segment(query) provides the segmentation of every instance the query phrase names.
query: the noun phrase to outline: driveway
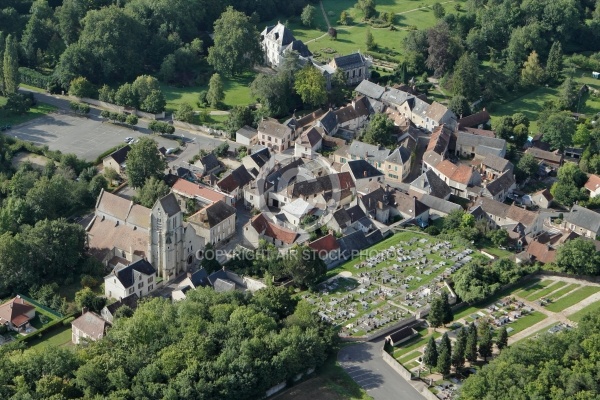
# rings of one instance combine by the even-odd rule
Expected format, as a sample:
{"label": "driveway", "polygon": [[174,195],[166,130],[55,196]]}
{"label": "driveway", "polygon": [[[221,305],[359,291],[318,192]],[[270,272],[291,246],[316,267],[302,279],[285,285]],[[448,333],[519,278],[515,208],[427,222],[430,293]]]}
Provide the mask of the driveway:
{"label": "driveway", "polygon": [[414,400],[423,399],[423,396],[409,383],[401,377],[387,364],[383,360],[381,356],[381,350],[383,346],[383,340],[379,340],[374,342],[367,342],[349,346],[342,348],[338,354],[338,360],[341,365],[357,384],[367,391],[367,393],[376,400]]}

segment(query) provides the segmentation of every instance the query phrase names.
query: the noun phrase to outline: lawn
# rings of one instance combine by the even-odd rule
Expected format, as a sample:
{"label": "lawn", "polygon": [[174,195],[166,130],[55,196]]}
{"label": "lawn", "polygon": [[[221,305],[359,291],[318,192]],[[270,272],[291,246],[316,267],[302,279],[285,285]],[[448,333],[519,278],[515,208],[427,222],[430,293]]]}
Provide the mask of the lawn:
{"label": "lawn", "polygon": [[509,335],[511,336],[532,326],[542,321],[548,317],[543,313],[535,311],[522,317],[511,323],[506,325],[507,329],[509,327],[513,329]]}
{"label": "lawn", "polygon": [[63,346],[66,347],[71,345],[72,332],[70,324],[68,325],[56,330],[48,335],[38,339],[32,340],[28,343],[28,351],[42,351],[47,348],[52,346],[53,347]]}
{"label": "lawn", "polygon": [[[22,115],[14,115],[9,113],[5,110],[0,109],[0,125],[8,124],[14,126],[24,123],[47,114],[57,109],[55,107],[45,103],[39,102],[29,110],[26,114]],[[6,104],[6,98],[0,96],[0,108]]]}
{"label": "lawn", "polygon": [[571,284],[553,293],[549,296],[548,297],[554,300],[556,300],[560,298],[570,292],[580,287],[582,285],[578,284]]}
{"label": "lawn", "polygon": [[290,388],[273,397],[272,400],[311,400],[315,399],[330,400],[373,400],[345,371],[336,361],[335,354],[328,359],[324,365],[318,372],[317,376]]}
{"label": "lawn", "polygon": [[524,298],[526,298],[530,295],[551,285],[554,281],[549,279],[545,279],[547,280],[540,281],[536,281],[522,290],[515,293],[515,295]]}
{"label": "lawn", "polygon": [[562,287],[566,285],[566,283],[564,282],[557,281],[553,284],[552,284],[544,289],[533,293],[526,297],[527,300],[533,301],[541,298]]}
{"label": "lawn", "polygon": [[[418,332],[418,336],[413,338],[399,346],[394,350],[393,355],[396,359],[402,358],[406,355],[426,345],[431,335],[428,332],[427,328],[421,328]],[[433,333],[435,339],[443,335],[437,331]]]}
{"label": "lawn", "polygon": [[[222,76],[225,98],[223,102],[225,106],[230,107],[237,105],[246,105],[255,103],[255,99],[251,97],[250,89],[250,85],[256,75],[253,73],[246,73],[237,77],[229,78]],[[208,89],[208,85],[188,87],[178,87],[162,84],[161,87],[167,101],[167,111],[174,111],[182,104],[186,103],[197,109],[198,96],[201,91]],[[210,107],[206,110],[212,110]]]}
{"label": "lawn", "polygon": [[579,322],[582,318],[585,315],[593,311],[599,310],[600,308],[600,302],[596,302],[587,306],[573,314],[572,314],[568,317],[571,321],[575,322]]}
{"label": "lawn", "polygon": [[600,291],[600,287],[592,286],[585,286],[560,299],[555,302],[548,305],[546,309],[553,312],[560,312],[580,302],[590,296]]}

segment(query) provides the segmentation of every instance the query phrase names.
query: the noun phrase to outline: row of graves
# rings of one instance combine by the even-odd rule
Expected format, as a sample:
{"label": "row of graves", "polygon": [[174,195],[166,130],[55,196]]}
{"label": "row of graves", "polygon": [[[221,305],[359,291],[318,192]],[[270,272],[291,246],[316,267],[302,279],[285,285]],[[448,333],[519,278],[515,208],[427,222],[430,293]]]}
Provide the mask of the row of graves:
{"label": "row of graves", "polygon": [[[533,308],[512,297],[507,297],[469,316],[469,318],[476,324],[484,318],[488,320],[493,325],[498,328],[516,321],[524,316],[534,312]],[[509,334],[514,330],[509,326],[507,326],[507,331]]]}
{"label": "row of graves", "polygon": [[472,249],[458,249],[452,242],[433,239],[412,237],[408,240],[398,242],[385,249],[369,253],[366,259],[355,263],[352,278],[339,278],[322,283],[318,288],[318,293],[304,295],[306,299],[315,306],[321,319],[340,327],[340,336],[363,336],[417,314],[436,296],[444,289],[443,280],[471,259]]}

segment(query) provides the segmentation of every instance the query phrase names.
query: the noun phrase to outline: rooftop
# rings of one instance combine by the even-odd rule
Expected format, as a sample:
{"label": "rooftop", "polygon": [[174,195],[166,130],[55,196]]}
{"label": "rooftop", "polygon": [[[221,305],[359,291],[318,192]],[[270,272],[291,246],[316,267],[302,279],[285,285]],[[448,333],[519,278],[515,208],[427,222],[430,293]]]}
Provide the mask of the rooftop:
{"label": "rooftop", "polygon": [[366,161],[364,160],[350,160],[347,164],[350,169],[355,180],[372,177],[376,177],[383,176],[383,173],[378,170]]}
{"label": "rooftop", "polygon": [[451,190],[447,184],[439,177],[435,173],[433,170],[429,169],[418,177],[412,182],[410,184],[411,187],[415,188],[415,190],[423,192],[439,198],[445,198],[451,194]]}
{"label": "rooftop", "polygon": [[254,217],[250,222],[251,226],[260,234],[267,236],[280,241],[286,244],[292,244],[296,239],[298,235],[296,232],[280,226],[270,221],[261,213]]}
{"label": "rooftop", "polygon": [[97,339],[101,337],[105,332],[107,322],[98,315],[92,312],[86,312],[78,318],[74,320],[71,324],[78,329],[84,333],[92,338]]}
{"label": "rooftop", "polygon": [[120,165],[124,164],[126,162],[127,156],[131,148],[129,145],[125,145],[125,146],[115,151],[107,156],[106,158],[110,157],[111,158]]}
{"label": "rooftop", "polygon": [[385,88],[375,83],[371,82],[367,80],[363,80],[355,89],[355,91],[373,99],[380,99],[384,92],[385,92]]}
{"label": "rooftop", "polygon": [[586,183],[585,184],[585,188],[591,192],[596,192],[599,188],[600,190],[600,176],[594,174],[590,174]]}
{"label": "rooftop", "polygon": [[141,259],[127,266],[120,265],[115,268],[110,274],[113,275],[120,281],[124,288],[128,288],[134,285],[134,271],[148,276],[156,275],[156,270],[150,263],[144,259]]}
{"label": "rooftop", "polygon": [[212,228],[218,225],[232,216],[236,214],[236,209],[222,201],[218,201],[200,210],[196,213],[189,217],[188,221],[197,225]]}
{"label": "rooftop", "polygon": [[298,198],[293,201],[289,203],[282,207],[282,211],[290,214],[295,217],[300,218],[310,211],[313,208],[311,204],[300,198]]}
{"label": "rooftop", "polygon": [[324,236],[309,243],[308,246],[312,249],[318,252],[322,252],[324,251],[328,252],[339,249],[339,244],[336,239],[332,234],[327,234],[329,235]]}
{"label": "rooftop", "polygon": [[8,324],[6,323],[10,322],[14,326],[19,327],[30,321],[28,316],[24,315],[35,309],[35,307],[28,303],[19,296],[18,296],[3,304],[0,307],[0,325]]}
{"label": "rooftop", "polygon": [[188,181],[184,179],[178,178],[172,188],[174,192],[187,197],[195,197],[208,200],[211,202],[225,201],[227,197],[225,194],[221,193],[202,185],[193,183]]}
{"label": "rooftop", "polygon": [[436,168],[438,171],[449,179],[453,181],[467,185],[470,182],[474,172],[472,168],[466,165],[462,164],[454,164],[448,160],[444,160],[437,165]]}
{"label": "rooftop", "polygon": [[482,146],[489,147],[495,149],[506,149],[506,144],[505,140],[501,139],[478,135],[460,131],[456,133],[457,137],[457,146],[469,146],[473,147]]}
{"label": "rooftop", "polygon": [[245,125],[236,132],[236,135],[240,135],[241,136],[250,139],[254,138],[258,133],[257,129],[254,128],[247,125]]}
{"label": "rooftop", "polygon": [[275,120],[267,119],[263,119],[265,120],[261,121],[258,127],[258,133],[264,134],[276,137],[282,139],[286,137],[291,135],[291,129],[287,126],[280,123]]}
{"label": "rooftop", "polygon": [[583,207],[576,204],[572,208],[570,212],[564,214],[564,220],[578,227],[580,227],[595,233],[598,234],[600,231],[600,215],[596,212]]}

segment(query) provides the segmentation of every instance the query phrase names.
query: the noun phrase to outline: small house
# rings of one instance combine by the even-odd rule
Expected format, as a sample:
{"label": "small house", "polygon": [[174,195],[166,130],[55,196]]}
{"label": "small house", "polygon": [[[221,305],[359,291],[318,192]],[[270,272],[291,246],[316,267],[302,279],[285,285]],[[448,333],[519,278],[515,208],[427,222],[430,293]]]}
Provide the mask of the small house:
{"label": "small house", "polygon": [[77,344],[84,344],[88,341],[96,341],[104,337],[108,324],[105,320],[95,313],[86,310],[81,316],[72,322],[72,343]]}
{"label": "small house", "polygon": [[385,339],[390,345],[395,346],[405,342],[418,335],[418,332],[412,327],[405,327],[385,337]]}

